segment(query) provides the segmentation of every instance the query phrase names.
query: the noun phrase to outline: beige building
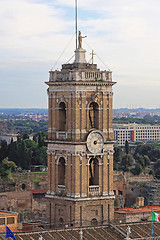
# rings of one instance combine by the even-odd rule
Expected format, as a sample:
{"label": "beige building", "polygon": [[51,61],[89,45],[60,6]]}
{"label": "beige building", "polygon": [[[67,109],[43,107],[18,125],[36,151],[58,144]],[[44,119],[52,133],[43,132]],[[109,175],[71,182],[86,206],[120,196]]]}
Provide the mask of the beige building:
{"label": "beige building", "polygon": [[95,63],[90,64],[86,62],[85,55],[85,51],[79,43],[79,47],[75,50],[75,61],[71,64],[63,64],[61,71],[52,71],[51,70],[48,84],[49,110],[48,149],[48,179],[47,206],[47,214],[49,223],[54,226],[78,226],[102,224],[114,218],[114,204],[113,181],[113,141],[112,118],[112,87],[116,82],[112,82],[112,73],[109,71],[100,71]]}
{"label": "beige building", "polygon": [[139,124],[138,124],[134,123],[135,124],[113,124],[114,134],[114,138],[118,145],[125,145],[125,141],[127,140],[129,142],[144,141],[156,140],[160,140],[160,125]]}

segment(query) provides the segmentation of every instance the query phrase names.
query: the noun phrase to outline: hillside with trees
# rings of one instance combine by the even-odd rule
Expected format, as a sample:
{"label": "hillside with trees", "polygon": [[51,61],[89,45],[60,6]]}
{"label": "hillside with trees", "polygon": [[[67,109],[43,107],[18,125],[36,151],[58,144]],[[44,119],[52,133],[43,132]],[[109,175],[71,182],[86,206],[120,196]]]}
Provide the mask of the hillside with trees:
{"label": "hillside with trees", "polygon": [[3,175],[8,173],[8,174],[13,170],[17,168],[24,170],[29,170],[31,165],[41,165],[46,166],[47,164],[47,152],[46,154],[47,149],[47,145],[45,141],[47,137],[46,133],[39,132],[33,136],[33,140],[29,139],[29,135],[27,134],[19,135],[17,141],[13,142],[12,140],[8,146],[6,141],[2,141],[1,143],[0,152],[0,166],[1,170],[0,172],[0,176],[3,177]]}
{"label": "hillside with trees", "polygon": [[147,171],[155,177],[159,179],[160,179],[160,149],[159,145],[147,144],[140,144],[136,146],[135,150],[131,151],[128,143],[127,140],[124,149],[118,146],[114,147],[114,170],[121,170],[125,172],[129,171],[133,173],[134,175],[138,175],[143,172]]}
{"label": "hillside with trees", "polygon": [[33,134],[39,132],[43,132],[47,133],[48,127],[48,121],[44,120],[37,121],[33,120],[18,120],[10,119],[12,120],[2,121],[1,119],[0,125],[4,127],[2,129],[1,127],[1,132],[10,133],[12,132],[22,134],[26,133],[29,134]]}

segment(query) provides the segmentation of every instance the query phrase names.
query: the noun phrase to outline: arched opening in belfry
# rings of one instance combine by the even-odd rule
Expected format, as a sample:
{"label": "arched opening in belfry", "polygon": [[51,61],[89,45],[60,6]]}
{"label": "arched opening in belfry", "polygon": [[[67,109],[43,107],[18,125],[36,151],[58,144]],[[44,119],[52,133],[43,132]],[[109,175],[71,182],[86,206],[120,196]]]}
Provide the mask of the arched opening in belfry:
{"label": "arched opening in belfry", "polygon": [[99,127],[99,107],[97,103],[96,102],[92,102],[91,104],[90,102],[89,109],[89,118],[90,126],[91,128],[95,128],[98,129]]}
{"label": "arched opening in belfry", "polygon": [[98,160],[95,158],[91,158],[89,162],[89,174],[90,172],[89,179],[89,186],[95,185],[99,185],[99,167]]}
{"label": "arched opening in belfry", "polygon": [[62,156],[59,160],[58,171],[58,185],[64,185],[65,187],[65,160]]}
{"label": "arched opening in belfry", "polygon": [[59,130],[61,131],[65,131],[66,129],[66,106],[64,102],[61,102],[59,105]]}

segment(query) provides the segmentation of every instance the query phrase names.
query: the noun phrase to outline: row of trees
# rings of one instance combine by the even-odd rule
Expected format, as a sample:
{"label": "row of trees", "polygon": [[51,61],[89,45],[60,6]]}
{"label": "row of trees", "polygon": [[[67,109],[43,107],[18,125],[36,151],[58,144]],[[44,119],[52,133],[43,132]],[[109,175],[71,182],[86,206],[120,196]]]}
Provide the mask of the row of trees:
{"label": "row of trees", "polygon": [[7,121],[7,126],[9,131],[13,131],[20,132],[24,134],[25,133],[29,134],[33,133],[42,132],[46,132],[47,134],[48,125],[48,121],[42,120],[38,121],[32,120],[11,120]]}
{"label": "row of trees", "polygon": [[115,118],[113,119],[113,123],[117,123],[121,124],[126,123],[128,124],[129,123],[146,124],[150,124],[152,125],[156,124],[160,124],[160,116],[155,116],[157,115],[153,116],[147,115],[143,118],[139,118],[129,117]]}
{"label": "row of trees", "polygon": [[29,139],[28,133],[20,136],[19,135],[17,141],[13,142],[12,140],[8,146],[6,141],[2,141],[1,143],[0,152],[0,164],[4,164],[4,158],[5,160],[5,164],[7,160],[8,161],[15,164],[14,167],[16,166],[26,170],[26,169],[30,169],[31,164],[32,165],[47,165],[47,152],[46,154],[47,148],[46,143],[45,141],[47,136],[44,133],[40,132],[36,134],[35,134],[33,138],[33,140]]}
{"label": "row of trees", "polygon": [[134,151],[130,152],[130,150],[128,142],[126,141],[124,150],[120,147],[115,147],[114,150],[114,169],[117,170],[127,171],[131,171],[133,174],[138,175],[151,165],[151,162],[154,162],[154,169],[150,168],[150,174],[157,177],[158,178],[160,178],[160,148],[151,144],[143,144],[137,145],[137,146]]}

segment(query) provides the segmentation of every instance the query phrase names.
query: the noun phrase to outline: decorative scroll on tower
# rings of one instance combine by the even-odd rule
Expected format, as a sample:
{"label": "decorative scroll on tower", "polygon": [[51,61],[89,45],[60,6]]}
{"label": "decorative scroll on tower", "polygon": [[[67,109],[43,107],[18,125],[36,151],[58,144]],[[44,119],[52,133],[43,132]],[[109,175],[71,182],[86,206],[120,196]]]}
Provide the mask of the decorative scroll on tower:
{"label": "decorative scroll on tower", "polygon": [[61,71],[50,71],[49,82],[45,82],[48,86],[49,112],[48,145],[48,191],[46,196],[47,200],[47,210],[48,222],[53,226],[82,226],[104,224],[113,219],[114,209],[113,178],[113,141],[112,118],[112,86],[116,83],[112,81],[112,71],[100,71],[95,63],[90,64],[86,62],[85,55],[85,51],[82,47],[82,37],[79,31],[79,43],[78,47],[75,51],[75,61],[71,64],[63,64]]}

